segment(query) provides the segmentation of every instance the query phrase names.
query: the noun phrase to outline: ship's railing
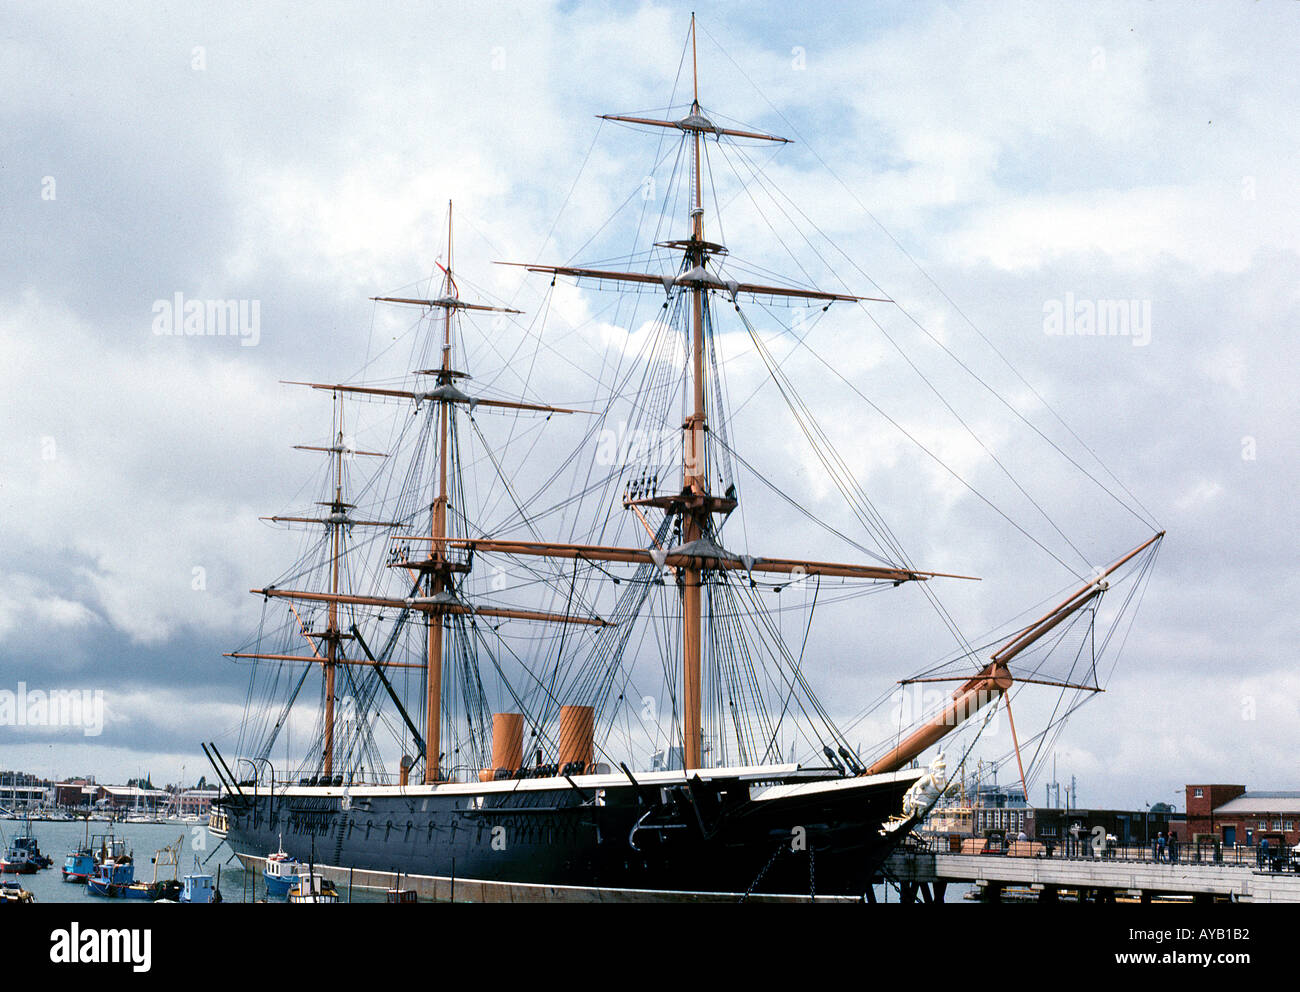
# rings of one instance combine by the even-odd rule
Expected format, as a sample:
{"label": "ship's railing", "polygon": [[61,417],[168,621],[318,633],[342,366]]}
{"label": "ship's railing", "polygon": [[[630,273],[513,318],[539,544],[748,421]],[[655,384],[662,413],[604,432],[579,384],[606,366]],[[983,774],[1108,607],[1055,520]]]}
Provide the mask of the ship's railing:
{"label": "ship's railing", "polygon": [[[277,789],[286,786],[323,786],[337,788],[382,785],[400,785],[400,777],[397,773],[379,772],[367,772],[364,776],[356,775],[308,776],[282,774],[278,772],[276,779]],[[411,783],[416,784],[417,780],[412,778]],[[264,779],[262,785],[266,784]]]}
{"label": "ship's railing", "polygon": [[[395,566],[420,563],[427,560],[430,554],[429,546],[423,544],[414,549],[408,542],[392,547],[388,554],[388,564]],[[453,571],[468,571],[472,565],[474,552],[470,549],[460,548],[453,546],[444,548],[442,557],[451,567]]]}

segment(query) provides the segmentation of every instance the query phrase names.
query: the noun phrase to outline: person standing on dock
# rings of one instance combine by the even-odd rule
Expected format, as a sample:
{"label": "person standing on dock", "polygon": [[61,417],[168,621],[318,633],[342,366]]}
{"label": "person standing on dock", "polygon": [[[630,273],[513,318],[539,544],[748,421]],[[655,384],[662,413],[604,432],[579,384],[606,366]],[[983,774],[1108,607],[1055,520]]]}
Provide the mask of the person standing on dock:
{"label": "person standing on dock", "polygon": [[1158,833],[1157,844],[1156,861],[1162,863],[1166,860],[1166,839],[1163,831]]}
{"label": "person standing on dock", "polygon": [[1169,856],[1171,864],[1177,864],[1179,856],[1179,842],[1176,832],[1171,830],[1168,843]]}

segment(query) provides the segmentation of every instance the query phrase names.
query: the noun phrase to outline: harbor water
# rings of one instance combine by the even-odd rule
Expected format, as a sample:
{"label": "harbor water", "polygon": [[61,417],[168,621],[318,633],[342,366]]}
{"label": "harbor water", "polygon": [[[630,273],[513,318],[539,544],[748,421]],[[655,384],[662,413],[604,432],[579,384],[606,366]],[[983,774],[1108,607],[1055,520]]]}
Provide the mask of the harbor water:
{"label": "harbor water", "polygon": [[[89,835],[111,833],[124,841],[128,852],[133,853],[136,881],[148,883],[154,880],[154,857],[159,850],[182,839],[179,863],[174,870],[170,865],[158,867],[158,880],[204,872],[217,879],[223,902],[238,903],[265,900],[265,887],[260,871],[245,871],[229,847],[202,824],[186,823],[114,823],[92,820],[89,825]],[[140,900],[109,899],[90,895],[86,885],[63,882],[61,870],[66,854],[80,848],[86,841],[86,825],[79,821],[33,821],[31,828],[42,852],[53,860],[53,867],[28,875],[5,875],[4,878],[15,879],[41,903],[111,903],[140,904]],[[355,888],[350,895],[353,902],[384,902],[383,891]],[[5,841],[24,831],[23,821],[5,820],[0,825]],[[340,901],[349,901],[348,886],[339,886]]]}

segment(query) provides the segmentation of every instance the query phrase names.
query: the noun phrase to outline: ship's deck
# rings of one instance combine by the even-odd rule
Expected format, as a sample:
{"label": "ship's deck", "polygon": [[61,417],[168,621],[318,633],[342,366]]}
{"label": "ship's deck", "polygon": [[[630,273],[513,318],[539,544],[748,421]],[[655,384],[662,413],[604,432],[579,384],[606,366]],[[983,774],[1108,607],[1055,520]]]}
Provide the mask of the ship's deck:
{"label": "ship's deck", "polygon": [[[405,785],[357,784],[334,786],[292,784],[276,785],[270,790],[277,796],[330,797],[372,797],[395,796],[416,797],[474,795],[578,788],[603,789],[633,786],[658,788],[686,784],[698,777],[701,781],[736,780],[767,788],[755,793],[754,798],[784,798],[814,785],[821,787],[850,788],[912,780],[924,773],[924,769],[910,769],[870,776],[840,775],[835,769],[826,767],[807,767],[791,763],[779,765],[735,766],[693,770],[689,776],[681,770],[667,771],[633,772],[631,777],[622,772],[498,780],[489,782],[468,782],[418,783]],[[244,795],[268,794],[263,784],[256,787],[244,785]],[[223,796],[234,795],[224,789]]]}

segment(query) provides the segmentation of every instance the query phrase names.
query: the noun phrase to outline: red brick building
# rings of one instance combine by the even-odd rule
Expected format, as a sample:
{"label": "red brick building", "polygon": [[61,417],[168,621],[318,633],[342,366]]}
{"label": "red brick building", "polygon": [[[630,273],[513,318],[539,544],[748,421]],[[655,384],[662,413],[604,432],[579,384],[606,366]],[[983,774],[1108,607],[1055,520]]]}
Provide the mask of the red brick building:
{"label": "red brick building", "polygon": [[53,797],[56,805],[71,809],[82,809],[91,807],[99,799],[103,797],[102,789],[91,780],[85,779],[78,779],[55,783],[53,787]]}
{"label": "red brick building", "polygon": [[1241,845],[1256,846],[1265,838],[1274,849],[1293,846],[1300,842],[1300,792],[1248,791],[1244,785],[1215,784],[1186,785],[1186,805],[1188,830],[1192,838],[1217,839],[1226,847]]}

